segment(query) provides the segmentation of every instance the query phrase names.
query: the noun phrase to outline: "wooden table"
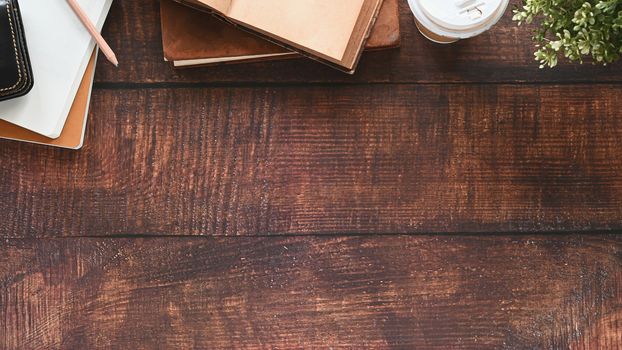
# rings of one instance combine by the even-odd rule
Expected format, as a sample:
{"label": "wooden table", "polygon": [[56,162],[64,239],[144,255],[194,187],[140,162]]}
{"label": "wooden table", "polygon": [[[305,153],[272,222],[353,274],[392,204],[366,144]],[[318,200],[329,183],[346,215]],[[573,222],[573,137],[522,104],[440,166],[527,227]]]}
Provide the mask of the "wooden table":
{"label": "wooden table", "polygon": [[0,141],[0,349],[278,348],[314,347],[452,349],[612,349],[622,347],[622,236],[615,235],[622,227],[622,63],[606,67],[564,64],[553,70],[538,70],[528,27],[517,28],[508,14],[492,32],[451,46],[435,46],[418,35],[404,0],[402,7],[403,44],[400,51],[366,53],[356,75],[351,77],[306,60],[173,71],[162,60],[157,0],[115,1],[105,32],[122,62],[119,70],[99,59],[85,149],[75,152],[6,141]]}

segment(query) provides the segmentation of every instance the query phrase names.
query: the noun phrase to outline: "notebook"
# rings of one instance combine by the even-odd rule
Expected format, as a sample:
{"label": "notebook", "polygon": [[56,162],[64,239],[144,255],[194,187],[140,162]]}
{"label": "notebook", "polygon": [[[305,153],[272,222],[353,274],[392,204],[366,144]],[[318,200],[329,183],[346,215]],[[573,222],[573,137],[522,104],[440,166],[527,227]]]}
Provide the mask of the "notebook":
{"label": "notebook", "polygon": [[83,144],[89,108],[97,55],[97,50],[92,55],[84,75],[79,86],[77,93],[70,110],[65,124],[59,137],[55,139],[47,138],[41,135],[2,120],[0,120],[0,138],[52,146],[71,149],[80,149]]}
{"label": "notebook", "polygon": [[[295,58],[301,55],[272,43],[208,14],[178,3],[173,0],[160,0],[160,11],[164,57],[165,61],[171,62],[172,66],[177,68],[228,63],[237,63]],[[400,43],[400,34],[398,0],[384,0],[378,16],[365,46],[366,51],[399,47]]]}
{"label": "notebook", "polygon": [[349,73],[354,73],[365,43],[382,4],[382,0],[274,0],[177,0],[183,3],[208,9],[228,21],[278,44],[292,50]]}
{"label": "notebook", "polygon": [[[34,77],[34,88],[25,96],[11,100],[0,102],[0,119],[1,119],[49,138],[58,138],[64,126],[95,45],[93,39],[65,0],[29,0],[20,2],[21,9]],[[102,27],[113,0],[77,0],[100,31]]]}

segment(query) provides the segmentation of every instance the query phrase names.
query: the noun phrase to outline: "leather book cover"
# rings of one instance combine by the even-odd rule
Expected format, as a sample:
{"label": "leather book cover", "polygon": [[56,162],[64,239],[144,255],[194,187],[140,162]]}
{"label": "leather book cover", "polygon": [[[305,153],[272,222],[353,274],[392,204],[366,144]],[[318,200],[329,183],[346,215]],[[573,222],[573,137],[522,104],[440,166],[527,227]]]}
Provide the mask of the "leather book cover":
{"label": "leather book cover", "polygon": [[0,2],[0,101],[20,97],[28,93],[32,88],[34,83],[31,65],[26,42],[25,34],[18,2],[15,0],[5,0]]}
{"label": "leather book cover", "polygon": [[[161,0],[161,22],[164,59],[177,68],[239,63],[296,58],[302,57],[301,55],[253,35],[209,14],[181,4],[173,0]],[[400,47],[400,30],[398,0],[385,0],[365,46],[365,50],[378,50]]]}
{"label": "leather book cover", "polygon": [[32,143],[71,149],[78,149],[82,147],[92,88],[97,55],[96,50],[91,57],[75,98],[71,107],[67,120],[59,137],[55,139],[51,139],[41,135],[2,120],[0,120],[0,138]]}
{"label": "leather book cover", "polygon": [[380,11],[383,0],[343,0],[336,2],[329,0],[299,0],[295,1],[283,0],[175,0],[187,5],[204,10],[242,29],[291,51],[295,51],[303,55],[348,73],[353,73],[359,61],[362,51]]}

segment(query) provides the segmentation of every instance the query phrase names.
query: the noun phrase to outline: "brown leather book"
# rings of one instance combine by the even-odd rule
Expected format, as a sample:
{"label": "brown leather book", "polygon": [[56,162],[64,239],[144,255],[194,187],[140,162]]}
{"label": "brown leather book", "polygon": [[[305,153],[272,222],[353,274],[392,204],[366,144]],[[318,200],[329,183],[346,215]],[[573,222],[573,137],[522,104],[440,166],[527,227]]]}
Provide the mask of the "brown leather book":
{"label": "brown leather book", "polygon": [[92,55],[82,80],[62,131],[59,137],[55,139],[51,139],[41,135],[2,120],[0,120],[0,138],[45,145],[71,149],[77,149],[82,148],[89,107],[91,91],[93,82],[97,55],[95,51]]}
{"label": "brown leather book", "polygon": [[366,41],[379,12],[383,0],[273,0],[177,0],[180,2],[204,9],[230,23],[272,42],[332,67],[351,74],[355,71]]}
{"label": "brown leather book", "polygon": [[[261,38],[209,14],[193,9],[170,0],[161,0],[161,17],[164,58],[177,68],[224,64],[241,63],[302,57],[299,54]],[[398,0],[385,0],[365,46],[366,51],[399,47],[400,43],[400,35],[398,5]]]}

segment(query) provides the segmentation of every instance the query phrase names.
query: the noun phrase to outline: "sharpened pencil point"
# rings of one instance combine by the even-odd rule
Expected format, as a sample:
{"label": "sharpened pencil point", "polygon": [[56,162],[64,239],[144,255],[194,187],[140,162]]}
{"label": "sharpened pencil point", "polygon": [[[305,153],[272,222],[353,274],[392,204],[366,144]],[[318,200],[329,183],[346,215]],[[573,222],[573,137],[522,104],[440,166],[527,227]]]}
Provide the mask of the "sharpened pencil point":
{"label": "sharpened pencil point", "polygon": [[107,58],[116,68],[117,66],[118,68],[119,64],[118,60],[114,54],[110,55],[108,55]]}

